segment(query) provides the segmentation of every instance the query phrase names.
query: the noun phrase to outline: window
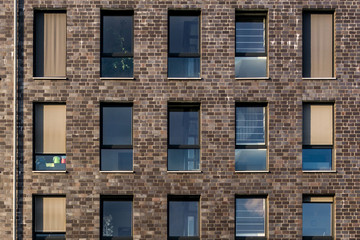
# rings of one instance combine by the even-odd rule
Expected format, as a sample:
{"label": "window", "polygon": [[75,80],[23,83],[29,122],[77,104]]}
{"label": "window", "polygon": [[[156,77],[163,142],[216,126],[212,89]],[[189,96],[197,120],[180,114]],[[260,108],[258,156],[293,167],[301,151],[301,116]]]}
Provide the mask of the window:
{"label": "window", "polygon": [[303,104],[303,145],[302,160],[303,170],[332,170],[332,160],[333,138],[333,105],[329,104]]}
{"label": "window", "polygon": [[237,197],[236,200],[236,223],[235,221],[236,227],[236,239],[247,239],[249,236],[252,239],[266,239],[266,197]]}
{"label": "window", "polygon": [[303,201],[303,240],[331,240],[333,233],[333,197],[321,196],[304,196]]}
{"label": "window", "polygon": [[199,140],[199,105],[170,105],[168,112],[169,121],[168,132],[168,171],[186,171],[199,170],[200,149]]}
{"label": "window", "polygon": [[63,11],[35,11],[35,16],[34,43],[35,47],[34,52],[34,77],[66,77],[66,13]]}
{"label": "window", "polygon": [[333,44],[334,40],[333,13],[325,12],[304,12],[303,17],[303,76],[313,78],[330,77],[334,77]]}
{"label": "window", "polygon": [[168,239],[171,240],[200,240],[199,233],[199,196],[168,196]]}
{"label": "window", "polygon": [[34,224],[34,239],[39,240],[65,240],[66,224],[66,198],[63,196],[35,196],[34,199],[34,217],[35,215]]}
{"label": "window", "polygon": [[168,57],[168,77],[181,78],[195,78],[200,77],[200,39],[199,35],[200,29],[200,12],[196,11],[169,11],[169,21],[168,34],[169,38]]}
{"label": "window", "polygon": [[267,156],[266,133],[266,106],[263,104],[239,104],[236,108],[236,138],[235,161],[235,171],[263,171],[267,169]]}
{"label": "window", "polygon": [[101,197],[101,240],[132,240],[132,196],[110,196],[106,197]]}
{"label": "window", "polygon": [[102,39],[101,46],[101,77],[133,77],[133,11],[102,11],[101,35]]}
{"label": "window", "polygon": [[249,13],[241,12],[236,14],[236,35],[235,74],[235,78],[267,77],[267,60],[266,27],[266,13],[259,12],[257,13]]}
{"label": "window", "polygon": [[42,171],[66,171],[66,106],[63,104],[34,104],[34,120],[35,124],[34,128],[34,155],[35,163],[34,169]]}
{"label": "window", "polygon": [[132,104],[102,104],[101,109],[101,170],[106,171],[112,171],[116,170],[125,171],[129,171],[133,170],[133,156],[132,133]]}

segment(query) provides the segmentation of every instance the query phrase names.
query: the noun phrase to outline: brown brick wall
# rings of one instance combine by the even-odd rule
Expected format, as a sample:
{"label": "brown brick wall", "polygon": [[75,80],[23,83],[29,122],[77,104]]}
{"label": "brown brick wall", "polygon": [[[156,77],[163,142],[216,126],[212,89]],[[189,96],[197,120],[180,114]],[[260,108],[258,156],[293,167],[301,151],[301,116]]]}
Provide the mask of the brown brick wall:
{"label": "brown brick wall", "polygon": [[[20,25],[23,32],[21,58],[21,113],[23,132],[20,149],[22,175],[20,179],[19,239],[32,239],[32,195],[37,194],[65,194],[67,202],[67,239],[99,239],[100,227],[100,195],[133,195],[133,221],[134,239],[167,239],[167,195],[200,195],[201,239],[235,239],[235,195],[268,195],[269,211],[269,239],[290,240],[302,238],[302,194],[331,194],[335,196],[336,239],[360,239],[360,152],[359,148],[360,130],[359,118],[360,112],[360,6],[358,0],[306,1],[287,0],[271,1],[262,0],[246,1],[157,1],[57,0],[24,0]],[[0,9],[0,39],[3,45],[0,60],[6,66],[0,69],[0,118],[5,124],[0,127],[0,151],[5,157],[0,166],[0,239],[11,239],[11,132],[12,128],[11,101],[12,1],[0,1],[6,6]],[[235,80],[234,67],[235,9],[264,9],[268,11],[269,51],[269,80]],[[99,173],[100,102],[133,102],[133,118],[134,174]],[[201,9],[201,80],[167,80],[167,9]],[[134,80],[100,80],[100,9],[134,9]],[[195,102],[201,104],[201,173],[167,173],[167,102]],[[34,9],[67,9],[67,80],[33,80],[33,25]],[[67,111],[67,173],[33,173],[33,102],[65,102]],[[269,173],[235,173],[235,102],[267,102],[269,118]],[[336,173],[302,173],[302,105],[303,101],[316,101],[335,102],[335,128]],[[336,80],[302,80],[302,9],[335,9],[335,52]]]}

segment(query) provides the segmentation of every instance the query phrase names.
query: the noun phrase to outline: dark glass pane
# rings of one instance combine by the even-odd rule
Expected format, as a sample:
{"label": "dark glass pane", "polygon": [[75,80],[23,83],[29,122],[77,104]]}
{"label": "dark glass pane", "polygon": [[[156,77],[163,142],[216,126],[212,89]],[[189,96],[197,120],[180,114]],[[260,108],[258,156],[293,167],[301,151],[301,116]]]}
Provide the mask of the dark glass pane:
{"label": "dark glass pane", "polygon": [[182,171],[199,170],[199,158],[200,150],[198,149],[169,149],[168,152],[168,170],[171,171]]}
{"label": "dark glass pane", "polygon": [[265,23],[263,19],[258,20],[244,21],[236,22],[236,53],[265,53]]}
{"label": "dark glass pane", "polygon": [[266,170],[266,153],[267,153],[266,149],[236,149],[235,152],[235,170],[238,171],[262,171]]}
{"label": "dark glass pane", "polygon": [[198,230],[199,226],[198,225],[198,201],[169,201],[169,236],[197,236],[199,235]]}
{"label": "dark glass pane", "polygon": [[132,77],[133,75],[133,58],[131,57],[123,57],[125,58],[117,57],[102,57],[101,60],[101,76],[104,77]]}
{"label": "dark glass pane", "polygon": [[303,236],[331,236],[332,234],[331,224],[332,220],[332,203],[303,203]]}
{"label": "dark glass pane", "polygon": [[267,76],[266,63],[266,57],[236,57],[235,60],[235,76],[236,78],[245,77],[265,77]]}
{"label": "dark glass pane", "polygon": [[238,145],[261,144],[265,144],[265,107],[236,107],[236,144]]}
{"label": "dark glass pane", "polygon": [[132,40],[133,32],[132,30],[133,26],[132,16],[103,16],[103,22],[102,31],[103,35],[102,44],[102,49],[103,53],[132,53]]}
{"label": "dark glass pane", "polygon": [[261,198],[237,198],[236,201],[236,236],[265,236],[265,199]]}
{"label": "dark glass pane", "polygon": [[131,149],[102,149],[101,152],[101,170],[106,171],[114,171],[118,170],[123,171],[129,171],[133,170],[133,150]]}
{"label": "dark glass pane", "polygon": [[61,234],[53,233],[49,234],[43,233],[36,233],[35,235],[35,239],[38,240],[63,240],[67,239],[65,238],[65,234]]}
{"label": "dark glass pane", "polygon": [[198,77],[200,76],[200,58],[168,58],[168,77],[181,77],[185,78]]}
{"label": "dark glass pane", "polygon": [[36,155],[35,158],[35,170],[44,171],[65,171],[66,169],[66,156],[64,155],[50,155],[46,154],[48,155]]}
{"label": "dark glass pane", "polygon": [[196,109],[186,109],[180,108],[178,109],[171,109],[169,112],[169,145],[199,145],[199,111]]}
{"label": "dark glass pane", "polygon": [[132,107],[107,107],[102,107],[102,131],[103,129],[102,144],[105,145],[132,145]]}
{"label": "dark glass pane", "polygon": [[132,201],[115,201],[107,200],[103,202],[102,225],[102,237],[119,237],[132,236]]}
{"label": "dark glass pane", "polygon": [[331,170],[332,168],[332,149],[303,149],[302,153],[303,165],[303,170]]}
{"label": "dark glass pane", "polygon": [[199,16],[170,16],[169,19],[170,34],[169,39],[169,53],[199,53]]}

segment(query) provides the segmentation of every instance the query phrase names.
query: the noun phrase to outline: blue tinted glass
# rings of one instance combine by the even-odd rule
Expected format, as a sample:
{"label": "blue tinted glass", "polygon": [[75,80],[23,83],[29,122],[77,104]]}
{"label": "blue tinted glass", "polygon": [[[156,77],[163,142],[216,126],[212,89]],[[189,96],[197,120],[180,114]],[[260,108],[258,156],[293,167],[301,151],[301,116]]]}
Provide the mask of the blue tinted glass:
{"label": "blue tinted glass", "polygon": [[117,57],[102,57],[101,60],[101,76],[104,77],[132,77],[133,75],[133,58],[131,57],[123,57],[125,58]]}
{"label": "blue tinted glass", "polygon": [[169,37],[169,53],[199,53],[199,16],[169,16],[169,26],[170,30]]}
{"label": "blue tinted glass", "polygon": [[65,239],[65,234],[53,233],[49,234],[43,233],[36,233],[35,235],[35,239],[38,240],[65,240],[66,238]]}
{"label": "blue tinted glass", "polygon": [[265,199],[261,198],[237,198],[236,201],[236,236],[265,236]]}
{"label": "blue tinted glass", "polygon": [[265,144],[265,107],[236,107],[236,144],[238,145]]}
{"label": "blue tinted glass", "polygon": [[331,223],[332,219],[331,215],[332,209],[332,203],[303,203],[303,236],[332,236]]}
{"label": "blue tinted glass", "polygon": [[133,150],[131,149],[102,149],[101,152],[101,170],[104,171],[114,171],[118,170],[123,171],[129,171],[133,170]]}
{"label": "blue tinted glass", "polygon": [[66,169],[66,155],[52,155],[48,154],[46,155],[36,155],[35,158],[35,170],[44,171],[65,171]]}
{"label": "blue tinted glass", "polygon": [[199,113],[197,109],[188,109],[184,110],[183,108],[173,109],[169,111],[169,145],[199,145]]}
{"label": "blue tinted glass", "polygon": [[108,201],[103,201],[102,225],[102,237],[119,237],[132,236],[132,201],[119,201],[113,200],[115,201],[106,200]]}
{"label": "blue tinted glass", "polygon": [[332,149],[303,149],[302,154],[303,170],[331,170],[332,168]]}
{"label": "blue tinted glass", "polygon": [[132,16],[103,16],[103,22],[102,31],[103,35],[102,44],[102,48],[103,53],[132,53],[132,25],[133,21],[132,20]]}
{"label": "blue tinted glass", "polygon": [[247,77],[265,77],[267,76],[266,63],[266,57],[236,57],[235,60],[235,76],[236,78]]}
{"label": "blue tinted glass", "polygon": [[199,156],[200,150],[198,149],[169,149],[168,152],[168,170],[171,171],[184,171],[199,170]]}
{"label": "blue tinted glass", "polygon": [[174,58],[170,57],[169,59],[168,57],[168,77],[180,77],[184,78],[199,77],[200,75],[200,58]]}
{"label": "blue tinted glass", "polygon": [[265,149],[236,149],[235,152],[235,170],[238,171],[261,171],[266,170],[266,156],[267,150]]}
{"label": "blue tinted glass", "polygon": [[169,236],[177,237],[186,236],[199,236],[198,230],[199,226],[198,225],[198,201],[169,201]]}
{"label": "blue tinted glass", "polygon": [[102,107],[102,131],[103,129],[102,144],[105,145],[132,145],[132,107],[107,107]]}
{"label": "blue tinted glass", "polygon": [[256,21],[256,20],[236,22],[236,53],[265,53],[265,23],[263,19],[260,19]]}

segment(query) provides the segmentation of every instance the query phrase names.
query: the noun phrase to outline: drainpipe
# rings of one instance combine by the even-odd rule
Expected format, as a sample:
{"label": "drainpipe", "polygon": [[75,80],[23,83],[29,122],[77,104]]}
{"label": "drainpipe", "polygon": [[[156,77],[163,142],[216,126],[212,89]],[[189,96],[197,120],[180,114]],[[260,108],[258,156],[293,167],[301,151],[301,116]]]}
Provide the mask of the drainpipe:
{"label": "drainpipe", "polygon": [[12,158],[13,166],[13,208],[13,240],[16,240],[16,235],[17,237],[16,230],[17,230],[16,225],[16,210],[17,205],[16,192],[17,160],[17,0],[14,0],[13,13],[14,22],[13,23],[13,48],[14,46],[13,55],[13,110],[13,160]]}

